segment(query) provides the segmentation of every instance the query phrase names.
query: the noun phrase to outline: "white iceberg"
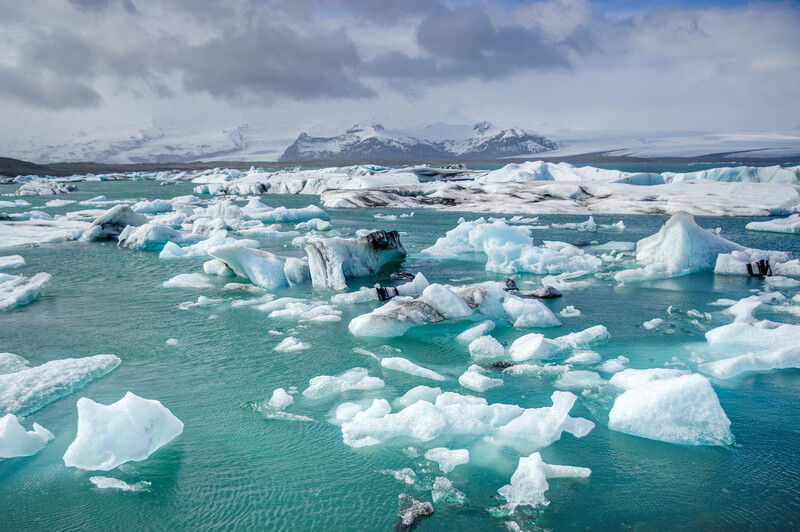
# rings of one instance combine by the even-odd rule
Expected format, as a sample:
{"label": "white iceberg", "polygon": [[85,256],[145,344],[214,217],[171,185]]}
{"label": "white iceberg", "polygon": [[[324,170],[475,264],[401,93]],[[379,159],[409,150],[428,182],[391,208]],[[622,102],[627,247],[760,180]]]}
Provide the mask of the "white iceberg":
{"label": "white iceberg", "polygon": [[31,277],[19,276],[14,276],[6,274],[0,274],[0,311],[8,310],[18,306],[27,305],[37,298],[41,290],[50,284],[53,278],[49,273],[38,273]]}
{"label": "white iceberg", "polygon": [[415,376],[429,379],[439,381],[445,380],[445,377],[434,371],[420,366],[402,357],[388,357],[381,360],[381,366],[385,368],[409,374]]}
{"label": "white iceberg", "polygon": [[500,359],[504,357],[505,353],[505,349],[494,337],[488,336],[481,336],[470,343],[468,347],[471,357],[476,360],[485,360]]}
{"label": "white iceberg", "polygon": [[14,269],[24,267],[26,263],[23,257],[19,255],[12,255],[10,256],[0,256],[0,272],[11,269]]}
{"label": "white iceberg", "polygon": [[517,468],[511,478],[509,484],[499,488],[498,493],[507,501],[504,506],[510,514],[514,514],[517,507],[522,506],[545,506],[550,504],[543,493],[549,489],[548,478],[561,478],[565,477],[584,478],[591,476],[591,470],[587,468],[561,465],[553,465],[544,463],[539,452],[535,452],[529,456],[520,458]]}
{"label": "white iceberg", "polygon": [[252,283],[266,289],[271,289],[283,286],[288,286],[300,283],[309,278],[308,265],[304,260],[293,258],[286,258],[264,251],[248,248],[234,243],[215,247],[208,250],[209,255],[224,262],[236,275],[249,279]]}
{"label": "white iceberg", "polygon": [[789,217],[764,221],[757,221],[751,222],[746,225],[746,230],[765,232],[769,232],[795,234],[800,233],[800,214],[794,214]]}
{"label": "white iceberg", "polygon": [[326,397],[330,395],[339,394],[347,391],[356,390],[364,391],[381,389],[386,385],[382,379],[375,377],[370,377],[366,368],[353,368],[338,376],[318,376],[310,379],[308,388],[302,392],[303,396],[310,399],[317,399]]}
{"label": "white iceberg", "polygon": [[800,325],[782,324],[772,329],[759,328],[749,323],[734,323],[708,331],[705,336],[713,359],[701,364],[699,370],[714,377],[724,379],[731,378],[743,373],[754,372],[763,372],[777,369],[800,368]]}
{"label": "white iceberg", "polygon": [[0,414],[13,413],[20,415],[27,415],[62,397],[80,389],[94,379],[100,378],[114,369],[120,364],[120,358],[107,354],[80,358],[54,360],[32,368],[28,368],[8,374],[0,375]]}
{"label": "white iceberg", "polygon": [[717,396],[707,378],[697,374],[691,374],[677,377],[651,380],[628,389],[617,397],[609,414],[609,429],[650,439],[685,445],[730,445],[734,440],[730,428],[730,422],[720,404]]}
{"label": "white iceberg", "polygon": [[20,424],[17,418],[14,414],[9,413],[0,419],[0,458],[9,458],[29,456],[33,455],[37,453],[46,446],[48,442],[55,437],[52,433],[37,423],[33,423],[33,431],[26,431]]}
{"label": "white iceberg", "polygon": [[471,365],[458,379],[459,384],[463,387],[476,392],[482,393],[489,389],[504,385],[502,379],[491,378],[483,375],[484,369],[476,365]]}
{"label": "white iceberg", "polygon": [[148,219],[143,215],[136,212],[129,206],[125,204],[120,204],[111,208],[94,220],[87,230],[80,237],[80,241],[95,241],[116,238],[129,226],[136,227],[144,225],[148,223]]}
{"label": "white iceberg", "polygon": [[154,452],[171,441],[183,432],[184,424],[158,401],[145,399],[129,392],[121,399],[110,405],[103,405],[84,397],[80,398],[77,403],[78,413],[78,428],[76,438],[69,446],[63,457],[66,466],[89,470],[108,471],[128,462],[145,460]]}
{"label": "white iceberg", "polygon": [[188,274],[179,274],[164,282],[162,286],[172,288],[193,288],[197,289],[212,288],[213,285],[208,278],[201,274],[195,273]]}
{"label": "white iceberg", "polygon": [[424,455],[426,459],[437,463],[441,471],[446,474],[452,471],[456,466],[468,463],[470,458],[468,449],[457,449],[451,450],[445,447],[439,447],[428,450]]}
{"label": "white iceberg", "polygon": [[131,484],[115,478],[97,476],[89,477],[90,482],[95,485],[98,489],[113,489],[121,491],[137,492],[142,491],[149,491],[152,482],[145,481],[141,481]]}
{"label": "white iceberg", "polygon": [[273,348],[274,351],[283,352],[293,352],[305,350],[309,349],[311,347],[310,344],[300,341],[293,337],[289,336],[284,338],[280,343]]}

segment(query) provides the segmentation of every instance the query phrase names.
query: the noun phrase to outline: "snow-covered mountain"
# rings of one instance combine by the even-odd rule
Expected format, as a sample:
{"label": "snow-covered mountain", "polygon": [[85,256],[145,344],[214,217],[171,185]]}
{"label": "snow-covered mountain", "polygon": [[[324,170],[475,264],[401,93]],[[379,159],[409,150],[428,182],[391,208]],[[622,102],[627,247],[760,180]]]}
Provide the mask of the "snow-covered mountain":
{"label": "snow-covered mountain", "polygon": [[[538,153],[557,149],[557,145],[546,137],[517,128],[500,129],[487,122],[478,122],[466,135],[463,127],[453,127],[449,130],[454,136],[442,139],[442,127],[435,128],[431,139],[407,130],[388,130],[380,125],[356,125],[342,134],[334,137],[314,137],[303,132],[281,157],[280,161],[322,160],[326,159],[347,160],[373,159],[378,160],[446,160],[491,159]],[[424,128],[420,133],[425,134]]]}

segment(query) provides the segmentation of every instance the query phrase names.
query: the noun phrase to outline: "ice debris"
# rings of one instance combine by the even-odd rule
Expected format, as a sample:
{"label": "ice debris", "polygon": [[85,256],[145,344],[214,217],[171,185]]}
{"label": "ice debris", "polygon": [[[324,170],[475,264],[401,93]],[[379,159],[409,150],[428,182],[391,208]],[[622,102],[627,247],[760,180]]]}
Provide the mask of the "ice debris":
{"label": "ice debris", "polygon": [[213,286],[209,279],[201,274],[193,273],[188,274],[179,274],[168,280],[163,283],[163,287],[174,288],[193,288],[197,289],[212,288]]}
{"label": "ice debris", "polygon": [[282,388],[277,388],[273,393],[270,399],[267,404],[268,406],[277,410],[283,410],[287,407],[293,403],[294,398],[290,395]]}
{"label": "ice debris", "polygon": [[125,204],[120,204],[111,208],[94,220],[87,230],[83,233],[79,240],[84,241],[93,241],[117,238],[127,226],[136,227],[147,224],[148,220],[145,216],[136,212],[129,206]]}
{"label": "ice debris", "polygon": [[148,481],[141,481],[131,484],[115,478],[98,476],[89,477],[90,482],[99,489],[112,489],[121,491],[134,492],[149,491],[152,484]]}
{"label": "ice debris", "polygon": [[434,371],[420,366],[402,357],[389,357],[381,360],[381,366],[385,368],[403,372],[415,376],[429,379],[439,381],[445,380],[445,377]]}
{"label": "ice debris", "polygon": [[300,341],[290,335],[281,341],[278,345],[273,348],[274,351],[283,352],[293,352],[305,350],[309,349],[311,347],[310,344]]}
{"label": "ice debris", "polygon": [[800,233],[800,214],[794,214],[789,217],[763,221],[757,221],[751,222],[746,225],[746,230],[765,232],[785,233],[794,234]]}
{"label": "ice debris", "polygon": [[428,450],[424,455],[426,459],[437,463],[441,471],[446,474],[452,471],[456,466],[468,463],[470,458],[468,449],[456,449],[452,450],[445,447],[439,447]]}
{"label": "ice debris", "polygon": [[494,338],[490,336],[481,336],[470,343],[468,347],[471,357],[476,360],[487,360],[503,358],[505,351],[504,347]]}
{"label": "ice debris", "polygon": [[701,364],[699,370],[716,378],[726,379],[748,372],[762,372],[777,369],[800,368],[800,325],[783,324],[771,329],[758,328],[748,323],[733,323],[709,331],[705,334],[712,360]]}
{"label": "ice debris", "polygon": [[89,470],[109,471],[127,462],[145,460],[154,452],[171,441],[183,432],[184,424],[158,401],[145,399],[129,392],[122,399],[110,405],[103,405],[84,397],[80,398],[77,403],[78,413],[78,429],[76,438],[69,446],[63,457],[66,466]]}
{"label": "ice debris", "polygon": [[18,255],[13,255],[9,256],[0,256],[0,272],[11,269],[14,269],[24,267],[26,264],[25,260],[22,256]]}
{"label": "ice debris", "polygon": [[377,377],[369,377],[367,368],[360,368],[356,367],[349,370],[338,376],[318,376],[310,379],[308,388],[302,392],[303,396],[310,399],[317,399],[354,390],[364,391],[380,389],[385,386],[384,381]]}
{"label": "ice debris", "polygon": [[419,501],[405,494],[399,495],[399,508],[398,519],[393,528],[393,532],[409,532],[415,529],[422,518],[431,516],[434,512],[433,507],[430,502],[425,502]]}
{"label": "ice debris", "polygon": [[18,306],[23,306],[29,304],[37,298],[41,290],[50,284],[53,278],[49,273],[38,273],[30,277],[9,275],[9,274],[0,273],[0,311],[8,310]]}
{"label": "ice debris", "polygon": [[502,379],[491,378],[483,375],[484,369],[479,366],[473,364],[459,377],[458,382],[463,387],[476,392],[481,393],[489,389],[501,386],[503,383]]}
{"label": "ice debris", "polygon": [[604,325],[597,325],[582,331],[565,335],[552,340],[546,338],[540,333],[530,333],[519,338],[512,343],[509,349],[510,356],[513,361],[524,361],[534,358],[539,360],[549,358],[568,350],[586,347],[609,340],[609,333]]}

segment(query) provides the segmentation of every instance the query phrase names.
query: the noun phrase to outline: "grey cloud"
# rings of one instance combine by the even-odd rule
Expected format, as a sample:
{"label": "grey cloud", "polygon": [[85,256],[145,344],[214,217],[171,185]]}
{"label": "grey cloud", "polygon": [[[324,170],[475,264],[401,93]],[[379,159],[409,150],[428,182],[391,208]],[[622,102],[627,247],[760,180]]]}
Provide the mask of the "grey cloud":
{"label": "grey cloud", "polygon": [[41,73],[24,74],[18,69],[0,68],[0,93],[18,102],[31,106],[56,110],[61,110],[69,108],[85,108],[94,107],[100,104],[102,99],[94,89],[80,82],[55,74]]}
{"label": "grey cloud", "polygon": [[[108,8],[112,4],[114,0],[69,0],[69,3],[77,9],[81,11],[102,11]],[[132,13],[137,12],[136,8],[132,1],[133,0],[120,0],[120,3],[125,11]]]}
{"label": "grey cloud", "polygon": [[36,39],[29,43],[24,54],[25,58],[24,64],[39,67],[62,75],[87,76],[94,71],[97,60],[95,50],[77,36],[70,34],[66,28],[61,28],[56,31]]}

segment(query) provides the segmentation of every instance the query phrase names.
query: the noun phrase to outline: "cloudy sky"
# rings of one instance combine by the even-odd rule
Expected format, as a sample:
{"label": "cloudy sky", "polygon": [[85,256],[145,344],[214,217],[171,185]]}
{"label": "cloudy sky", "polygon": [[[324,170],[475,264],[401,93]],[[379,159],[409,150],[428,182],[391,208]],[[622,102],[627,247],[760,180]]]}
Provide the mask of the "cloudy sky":
{"label": "cloudy sky", "polygon": [[500,126],[520,126],[543,130],[740,131],[796,131],[800,126],[800,2],[628,1],[547,0],[543,1],[466,2],[451,0],[194,0],[181,2],[149,0],[31,0],[0,2],[0,145],[31,140],[59,143],[81,132],[103,132],[111,137],[151,126],[179,131],[218,130],[249,123],[276,137],[295,137],[300,131],[329,132],[356,122],[381,122],[392,128],[435,122],[464,124],[486,119]]}

